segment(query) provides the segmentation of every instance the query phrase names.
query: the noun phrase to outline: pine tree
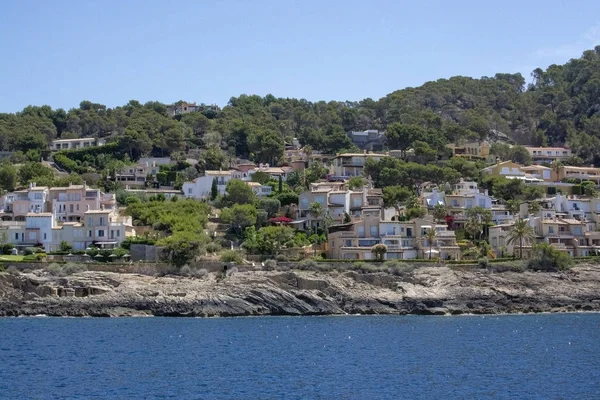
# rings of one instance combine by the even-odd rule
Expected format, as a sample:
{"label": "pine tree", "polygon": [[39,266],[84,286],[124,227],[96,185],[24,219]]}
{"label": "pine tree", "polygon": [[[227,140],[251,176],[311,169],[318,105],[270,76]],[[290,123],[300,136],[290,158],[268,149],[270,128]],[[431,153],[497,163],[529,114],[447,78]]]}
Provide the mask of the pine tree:
{"label": "pine tree", "polygon": [[215,177],[212,182],[211,191],[211,200],[213,201],[217,198],[218,194],[218,185],[217,178]]}

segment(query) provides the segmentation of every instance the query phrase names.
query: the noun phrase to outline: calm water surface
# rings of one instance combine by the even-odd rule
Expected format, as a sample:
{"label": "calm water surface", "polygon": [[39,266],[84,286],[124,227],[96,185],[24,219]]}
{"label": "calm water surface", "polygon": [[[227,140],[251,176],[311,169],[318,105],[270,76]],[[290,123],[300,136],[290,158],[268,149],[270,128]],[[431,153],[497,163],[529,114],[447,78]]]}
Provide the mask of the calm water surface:
{"label": "calm water surface", "polygon": [[211,319],[156,318],[82,319],[29,318],[0,319],[0,399],[9,399],[323,399],[600,399],[600,314],[556,314],[552,315],[433,317],[282,317]]}

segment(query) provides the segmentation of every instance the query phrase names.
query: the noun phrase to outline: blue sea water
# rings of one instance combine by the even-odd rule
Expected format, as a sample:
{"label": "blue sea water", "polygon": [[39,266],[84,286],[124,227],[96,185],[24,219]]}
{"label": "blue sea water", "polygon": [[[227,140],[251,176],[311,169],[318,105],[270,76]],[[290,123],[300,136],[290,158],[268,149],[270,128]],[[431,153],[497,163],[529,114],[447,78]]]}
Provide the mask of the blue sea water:
{"label": "blue sea water", "polygon": [[217,318],[213,319],[153,318],[91,319],[27,318],[0,318],[0,399],[353,399],[600,399],[600,314],[547,314],[543,315],[498,316],[423,317],[413,316]]}

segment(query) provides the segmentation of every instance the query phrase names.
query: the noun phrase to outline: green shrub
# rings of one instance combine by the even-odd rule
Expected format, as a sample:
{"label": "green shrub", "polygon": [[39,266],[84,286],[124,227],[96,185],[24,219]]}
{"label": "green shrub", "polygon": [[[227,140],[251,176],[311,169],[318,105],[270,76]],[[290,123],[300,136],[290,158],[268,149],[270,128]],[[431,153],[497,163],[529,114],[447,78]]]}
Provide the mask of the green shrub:
{"label": "green shrub", "polygon": [[534,257],[528,261],[528,268],[533,270],[546,271],[561,271],[569,269],[573,263],[573,259],[566,253],[558,250],[546,243],[541,243],[536,246],[534,250]]}
{"label": "green shrub", "polygon": [[33,254],[37,252],[37,248],[35,247],[26,247],[24,250],[23,254],[26,256],[32,255]]}
{"label": "green shrub", "polygon": [[480,257],[477,261],[479,268],[487,268],[489,265],[489,261],[487,257]]}
{"label": "green shrub", "polygon": [[263,269],[266,271],[272,271],[276,269],[277,267],[277,261],[273,259],[269,259],[264,262]]}
{"label": "green shrub", "polygon": [[239,265],[243,263],[243,260],[241,255],[238,251],[234,250],[228,250],[222,253],[221,252],[220,260],[223,262],[233,262]]}
{"label": "green shrub", "polygon": [[319,267],[320,267],[318,262],[312,259],[304,259],[297,264],[298,269],[303,270],[305,270],[316,271],[320,269]]}
{"label": "green shrub", "polygon": [[222,248],[220,244],[216,242],[209,242],[206,246],[205,248],[207,253],[215,253],[219,252]]}
{"label": "green shrub", "polygon": [[287,255],[283,254],[279,254],[275,257],[276,261],[289,261],[289,259]]}

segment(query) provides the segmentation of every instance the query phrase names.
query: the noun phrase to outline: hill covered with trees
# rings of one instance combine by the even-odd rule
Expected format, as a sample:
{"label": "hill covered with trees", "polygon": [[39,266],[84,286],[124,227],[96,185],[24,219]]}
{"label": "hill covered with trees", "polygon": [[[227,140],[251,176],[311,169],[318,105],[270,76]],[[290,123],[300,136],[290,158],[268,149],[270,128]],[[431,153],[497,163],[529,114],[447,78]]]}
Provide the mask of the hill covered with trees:
{"label": "hill covered with trees", "polygon": [[35,161],[48,152],[50,141],[57,138],[97,137],[107,139],[110,153],[77,160],[78,168],[92,166],[102,170],[114,160],[134,160],[143,155],[182,157],[184,153],[196,149],[202,149],[202,165],[207,169],[219,168],[235,157],[261,162],[277,163],[284,160],[284,144],[294,138],[318,151],[333,153],[354,148],[344,132],[354,130],[379,129],[389,131],[389,147],[400,149],[414,148],[424,155],[445,151],[445,143],[456,141],[487,138],[492,131],[502,132],[518,144],[547,145],[569,145],[585,162],[600,164],[600,45],[563,65],[551,65],[545,70],[537,69],[532,72],[530,84],[521,74],[503,74],[477,79],[459,76],[426,83],[420,87],[397,90],[378,100],[314,102],[299,99],[246,95],[231,98],[228,105],[219,110],[212,107],[200,107],[200,111],[174,116],[169,115],[166,105],[158,102],[140,103],[134,99],[123,106],[113,108],[83,100],[78,107],[66,111],[45,106],[29,106],[14,114],[0,114],[0,149],[17,152],[17,156]]}

